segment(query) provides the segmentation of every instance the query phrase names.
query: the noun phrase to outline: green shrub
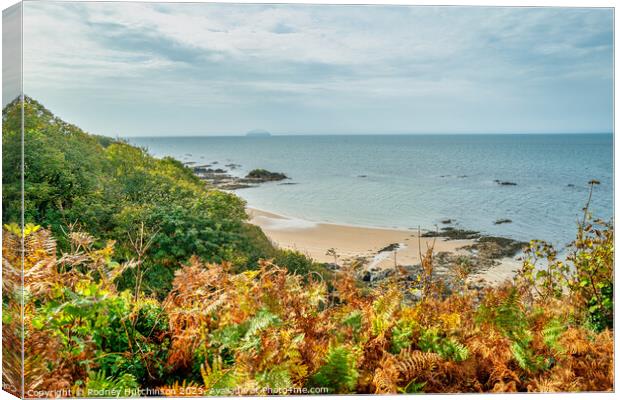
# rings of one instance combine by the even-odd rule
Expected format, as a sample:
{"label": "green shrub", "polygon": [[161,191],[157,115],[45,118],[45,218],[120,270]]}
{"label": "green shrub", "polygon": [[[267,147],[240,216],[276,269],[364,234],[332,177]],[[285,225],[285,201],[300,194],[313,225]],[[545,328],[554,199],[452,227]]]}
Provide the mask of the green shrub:
{"label": "green shrub", "polygon": [[303,254],[297,251],[284,249],[285,250],[277,250],[276,255],[274,259],[274,264],[282,267],[286,267],[291,273],[294,273],[302,276],[306,276],[312,269],[314,264],[312,260]]}

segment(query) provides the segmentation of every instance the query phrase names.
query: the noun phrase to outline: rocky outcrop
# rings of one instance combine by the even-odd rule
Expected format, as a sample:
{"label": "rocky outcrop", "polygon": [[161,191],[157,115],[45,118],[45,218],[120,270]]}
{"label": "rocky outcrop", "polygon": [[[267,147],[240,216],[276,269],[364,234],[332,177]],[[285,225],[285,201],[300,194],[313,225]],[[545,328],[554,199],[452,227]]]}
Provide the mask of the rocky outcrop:
{"label": "rocky outcrop", "polygon": [[480,237],[480,232],[471,230],[460,229],[451,227],[444,227],[439,230],[426,232],[421,235],[423,237],[440,237],[445,238],[448,240],[455,240],[476,239]]}
{"label": "rocky outcrop", "polygon": [[247,174],[245,178],[246,181],[258,182],[262,182],[277,181],[288,179],[288,178],[284,173],[276,172],[272,172],[265,169],[254,169]]}
{"label": "rocky outcrop", "polygon": [[[273,172],[263,169],[255,169],[251,171],[244,177],[233,176],[226,170],[222,168],[211,168],[214,165],[219,163],[215,161],[209,164],[197,165],[193,162],[184,164],[191,169],[197,177],[209,184],[217,188],[225,190],[235,190],[254,187],[261,183],[267,182],[278,181],[289,179],[285,174],[277,172]],[[230,163],[225,165],[232,170],[242,166],[239,164]],[[293,182],[285,182],[285,184],[296,184]]]}
{"label": "rocky outcrop", "polygon": [[[459,252],[454,253],[448,252],[439,252],[433,256],[434,270],[432,280],[442,283],[442,287],[448,292],[453,291],[454,277],[453,269],[459,265],[466,265],[471,276],[499,265],[502,259],[514,257],[527,246],[527,243],[508,238],[495,236],[484,236],[476,231],[447,227],[439,231],[427,232],[422,236],[431,237],[442,237],[448,240],[464,239],[474,240],[473,244],[462,247]],[[421,265],[407,265],[396,268],[383,268],[372,266],[369,257],[365,262],[357,264],[360,266],[356,274],[359,279],[372,287],[387,278],[403,280],[414,286],[419,284],[418,276],[422,273]],[[378,252],[393,251],[399,244],[391,244]],[[478,281],[467,283],[473,287],[482,287],[486,283]]]}

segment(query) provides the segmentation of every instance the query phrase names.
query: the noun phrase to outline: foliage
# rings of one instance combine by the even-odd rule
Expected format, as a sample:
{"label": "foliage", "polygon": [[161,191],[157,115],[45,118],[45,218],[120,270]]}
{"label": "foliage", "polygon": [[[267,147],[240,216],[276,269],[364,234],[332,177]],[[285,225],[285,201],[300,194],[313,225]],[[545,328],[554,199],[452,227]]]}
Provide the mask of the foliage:
{"label": "foliage", "polygon": [[[613,328],[613,281],[614,235],[613,227],[610,223],[593,219],[589,209],[589,204],[594,189],[598,182],[594,180],[590,182],[590,194],[586,205],[583,210],[583,217],[578,226],[577,236],[564,261],[558,259],[557,253],[548,243],[533,241],[519,275],[520,284],[530,297],[547,298],[563,298],[567,292],[571,294],[567,298],[576,309],[581,312],[598,331],[608,328]],[[545,267],[539,267],[540,261],[546,262]]]}
{"label": "foliage", "polygon": [[[21,206],[21,111],[23,105],[24,117],[24,216],[27,223],[35,222],[51,230],[58,239],[59,248],[67,251],[69,244],[63,233],[70,226],[88,227],[89,232],[103,241],[115,239],[117,259],[127,261],[136,256],[128,237],[138,226],[144,226],[146,232],[153,237],[153,244],[145,255],[143,281],[145,291],[163,298],[169,290],[174,270],[191,256],[196,255],[212,262],[232,262],[240,268],[255,268],[259,259],[273,256],[274,249],[264,236],[246,223],[245,202],[235,195],[210,188],[196,177],[191,170],[172,158],[155,159],[144,150],[130,145],[120,140],[91,135],[55,116],[35,100],[25,96],[24,102],[15,101],[3,109],[3,223],[13,223],[20,220]],[[121,288],[134,287],[136,278],[129,271],[119,283]]]}
{"label": "foliage", "polygon": [[356,357],[354,351],[344,346],[337,346],[329,349],[325,358],[325,362],[310,379],[310,385],[328,388],[330,393],[345,393],[352,392],[357,385],[357,381],[359,374],[356,368]]}
{"label": "foliage", "polygon": [[[518,281],[482,290],[467,290],[442,297],[430,286],[424,299],[416,299],[403,295],[407,283],[396,277],[371,290],[360,290],[350,269],[343,270],[329,285],[312,271],[305,276],[262,260],[256,270],[237,271],[231,263],[208,264],[193,256],[175,275],[170,293],[162,300],[129,289],[119,290],[117,283],[124,271],[137,269],[139,260],[122,263],[114,262],[114,243],[101,243],[82,231],[67,232],[70,251],[57,253],[56,243],[47,229],[29,226],[25,235],[25,370],[27,387],[38,390],[72,390],[79,393],[118,389],[134,392],[139,388],[158,388],[166,395],[215,395],[288,393],[292,390],[322,390],[326,393],[372,393],[554,391],[612,390],[613,386],[613,333],[592,324],[590,311],[579,308],[580,293],[568,287],[550,297],[534,296]],[[16,338],[11,321],[19,301],[19,246],[21,231],[13,226],[4,227],[3,301],[5,344]],[[9,370],[4,379],[13,379]]]}
{"label": "foliage", "polygon": [[274,264],[286,267],[291,273],[295,273],[304,276],[308,274],[313,268],[314,264],[311,259],[310,259],[301,253],[293,250],[278,250],[274,259]]}
{"label": "foliage", "polygon": [[449,339],[441,337],[437,328],[430,329],[423,332],[418,343],[418,347],[423,351],[436,353],[445,359],[451,359],[458,362],[466,360],[469,354],[467,348],[453,339]]}
{"label": "foliage", "polygon": [[116,378],[104,376],[103,370],[99,372],[90,374],[86,381],[84,394],[85,393],[86,397],[137,397],[137,391],[139,387],[134,377],[128,373]]}

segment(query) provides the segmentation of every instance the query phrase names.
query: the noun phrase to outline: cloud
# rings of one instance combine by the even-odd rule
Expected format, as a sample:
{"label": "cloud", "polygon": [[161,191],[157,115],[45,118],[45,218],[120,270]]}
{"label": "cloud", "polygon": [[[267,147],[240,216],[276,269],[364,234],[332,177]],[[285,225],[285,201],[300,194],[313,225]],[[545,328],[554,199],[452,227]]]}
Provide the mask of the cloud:
{"label": "cloud", "polygon": [[[178,126],[179,120],[159,120],[155,114],[138,129],[136,121],[127,121],[123,108],[132,107],[137,115],[148,115],[147,109],[175,110],[184,117],[183,130],[199,133],[239,133],[260,124],[276,132],[328,132],[344,126],[348,132],[380,130],[382,122],[368,113],[379,106],[395,131],[506,131],[523,130],[611,129],[613,18],[611,9],[352,6],[228,4],[75,3],[31,2],[25,4],[24,38],[25,92],[103,134],[121,130],[128,134],[165,133]],[[446,112],[467,116],[468,127],[464,130],[461,121],[450,122]],[[319,121],[315,117],[327,113],[340,117]],[[412,109],[430,111],[412,118]],[[198,111],[211,118],[207,121],[194,115]],[[106,114],[100,117],[88,104]],[[109,116],[119,115],[110,127]],[[497,114],[489,119],[489,108]],[[519,118],[513,114],[528,111]]]}

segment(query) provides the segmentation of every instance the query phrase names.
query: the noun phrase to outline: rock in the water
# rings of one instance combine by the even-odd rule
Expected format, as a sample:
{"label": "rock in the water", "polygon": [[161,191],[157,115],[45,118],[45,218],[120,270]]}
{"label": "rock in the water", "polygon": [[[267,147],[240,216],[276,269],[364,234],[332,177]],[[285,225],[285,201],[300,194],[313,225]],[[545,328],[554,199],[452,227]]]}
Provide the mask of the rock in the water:
{"label": "rock in the water", "polygon": [[[254,187],[263,182],[275,181],[289,178],[285,174],[272,172],[262,169],[256,169],[252,171],[244,178],[242,178],[228,174],[226,169],[220,168],[210,168],[218,162],[213,162],[210,164],[196,165],[191,167],[195,175],[202,180],[218,188],[225,190],[234,190]],[[225,165],[232,169],[238,168],[239,164],[232,163]],[[296,184],[286,182],[285,184]]]}
{"label": "rock in the water", "polygon": [[480,232],[476,231],[460,229],[455,228],[451,227],[445,227],[438,231],[430,231],[426,232],[421,235],[423,237],[443,237],[450,240],[471,239],[475,239],[480,237]]}
{"label": "rock in the water", "polygon": [[258,181],[259,182],[276,181],[283,180],[288,178],[284,173],[276,172],[272,172],[265,169],[254,169],[246,175],[245,179]]}
{"label": "rock in the water", "polygon": [[517,184],[518,183],[507,181],[501,181],[496,179],[494,182],[500,185],[505,186],[516,186]]}
{"label": "rock in the water", "polygon": [[221,184],[217,186],[219,189],[228,190],[236,190],[240,189],[256,187],[256,185],[246,184],[247,183],[242,183],[234,182],[233,180],[233,182]]}

